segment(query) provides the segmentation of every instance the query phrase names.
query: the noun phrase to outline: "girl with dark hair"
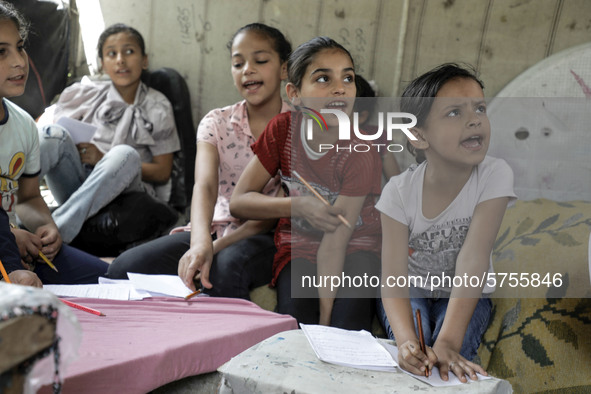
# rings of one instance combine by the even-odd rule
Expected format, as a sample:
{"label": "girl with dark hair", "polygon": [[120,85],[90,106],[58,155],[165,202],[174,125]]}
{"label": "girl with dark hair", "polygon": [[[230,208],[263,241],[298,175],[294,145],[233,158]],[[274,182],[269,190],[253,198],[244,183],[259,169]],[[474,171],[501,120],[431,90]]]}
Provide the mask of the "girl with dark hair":
{"label": "girl with dark hair", "polygon": [[[143,38],[138,31],[124,24],[116,24],[106,29],[100,36],[97,48],[102,70],[110,77],[110,81],[98,81],[90,83],[77,83],[65,89],[57,103],[54,115],[54,122],[63,117],[70,118],[95,126],[96,130],[90,142],[74,143],[69,133],[64,127],[57,125],[46,126],[39,130],[41,152],[42,174],[59,206],[52,214],[65,242],[70,243],[80,231],[85,221],[122,193],[132,191],[143,191],[164,202],[168,202],[171,186],[170,180],[174,152],[181,149],[171,104],[163,94],[146,86],[141,80],[142,73],[148,68],[148,59]],[[80,127],[76,124],[67,127]]]}
{"label": "girl with dark hair", "polygon": [[[244,221],[231,216],[229,209],[229,201],[236,182],[249,161],[254,156],[250,147],[259,137],[270,119],[281,112],[289,111],[289,106],[281,100],[281,81],[286,78],[286,61],[292,47],[279,30],[260,23],[253,23],[239,29],[229,45],[231,72],[235,87],[244,99],[236,104],[210,111],[201,121],[197,131],[196,179],[193,191],[190,225],[184,228],[175,229],[171,234],[126,251],[111,263],[108,273],[111,278],[125,278],[128,271],[153,274],[178,274],[189,288],[195,289],[194,279],[196,275],[209,295],[249,299],[249,289],[269,283],[271,277],[271,268],[275,251],[271,230],[274,226],[274,221]],[[276,195],[278,191],[278,183],[271,179],[266,186],[265,193]]]}
{"label": "girl with dark hair", "polygon": [[[98,278],[106,272],[107,264],[99,259],[62,243],[62,238],[40,193],[39,186],[39,176],[40,168],[38,132],[34,120],[21,108],[5,98],[19,96],[24,93],[29,70],[28,56],[25,47],[25,39],[27,35],[27,23],[11,4],[0,1],[0,81],[0,129],[0,194],[2,210],[0,208],[0,256],[4,264],[10,280],[17,284],[41,287],[43,283],[66,284],[96,283]],[[52,261],[58,273],[42,260],[43,255]],[[24,228],[18,228],[17,224],[22,224]]]}
{"label": "girl with dark hair", "polygon": [[[256,155],[242,174],[231,199],[231,212],[238,217],[259,220],[280,218],[275,233],[275,243],[278,250],[273,267],[273,284],[277,289],[277,312],[292,315],[301,323],[332,325],[340,328],[370,330],[375,310],[375,289],[358,284],[356,279],[379,274],[379,217],[374,207],[376,197],[380,190],[380,159],[376,151],[358,153],[347,149],[323,151],[319,143],[338,145],[338,127],[333,116],[326,118],[327,130],[314,123],[313,137],[310,141],[303,137],[307,123],[302,111],[279,114],[271,121],[252,149]],[[308,109],[334,108],[351,115],[356,94],[354,62],[349,52],[329,37],[317,37],[298,47],[289,57],[287,95],[297,108]],[[280,176],[285,197],[273,197],[262,193],[264,185],[276,175]],[[306,183],[317,190],[330,203],[325,205],[321,200],[313,196]],[[347,277],[356,283],[338,285],[333,281]],[[354,137],[346,145],[361,142]],[[325,283],[318,286],[317,278]]]}
{"label": "girl with dark hair", "polygon": [[[490,138],[490,124],[487,116],[482,84],[472,72],[455,64],[445,64],[413,80],[402,95],[401,110],[416,115],[417,123],[411,131],[417,140],[408,140],[416,150],[423,153],[426,160],[419,165],[414,165],[388,182],[376,207],[381,213],[383,241],[382,250],[382,283],[387,284],[398,278],[415,278],[406,288],[382,287],[382,305],[378,309],[389,337],[396,340],[399,351],[398,363],[401,367],[416,374],[424,374],[434,365],[438,366],[442,380],[447,380],[450,371],[464,383],[467,375],[476,381],[476,373],[487,374],[482,367],[472,362],[490,318],[492,303],[486,295],[494,290],[492,286],[465,278],[489,278],[492,271],[491,253],[507,204],[516,197],[513,191],[513,172],[504,160],[486,156]],[[416,310],[420,310],[426,349],[421,351],[415,326],[421,327],[413,319]]]}

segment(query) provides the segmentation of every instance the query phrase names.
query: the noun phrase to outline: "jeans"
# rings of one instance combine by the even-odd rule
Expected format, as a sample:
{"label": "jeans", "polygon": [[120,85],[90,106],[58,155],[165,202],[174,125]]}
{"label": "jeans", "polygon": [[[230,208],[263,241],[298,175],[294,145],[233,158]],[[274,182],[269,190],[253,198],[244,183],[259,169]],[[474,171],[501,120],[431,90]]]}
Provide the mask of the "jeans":
{"label": "jeans", "polygon": [[[438,336],[443,323],[447,307],[449,302],[449,298],[435,298],[432,293],[427,290],[416,288],[411,288],[411,296],[410,300],[414,318],[417,308],[421,311],[422,328],[426,346],[432,347]],[[492,308],[492,301],[488,298],[480,298],[476,306],[466,331],[460,353],[466,360],[471,360],[475,357],[483,335],[487,328],[491,314]],[[390,339],[395,340],[391,327],[386,315],[381,299],[379,299],[377,308],[378,316]],[[417,323],[415,317],[415,330],[417,330]]]}
{"label": "jeans", "polygon": [[[317,269],[316,264],[304,259],[295,259],[288,263],[281,271],[277,279],[277,312],[293,316],[299,323],[310,324],[318,324],[320,311],[317,287],[302,287],[302,276],[316,277]],[[371,332],[372,323],[375,313],[377,290],[371,287],[354,286],[350,287],[340,287],[337,293],[332,310],[330,326],[351,330],[359,330],[363,329]],[[361,278],[365,275],[369,277],[379,275],[380,267],[380,260],[377,254],[365,251],[360,251],[346,256],[343,271],[345,276]]]}
{"label": "jeans", "polygon": [[[271,279],[273,259],[276,251],[272,233],[255,235],[239,241],[221,250],[214,256],[209,276],[210,281],[214,287],[203,290],[211,296],[250,299],[249,290],[269,283]],[[159,238],[126,251],[116,258],[109,266],[107,277],[115,279],[127,279],[127,272],[150,274],[162,274],[177,275],[179,259],[190,249],[190,232],[180,232]]]}
{"label": "jeans", "polygon": [[39,130],[40,143],[41,177],[45,177],[48,186],[56,200],[60,205],[52,214],[54,220],[65,243],[70,243],[80,231],[85,221],[96,213],[123,192],[132,191],[143,191],[144,187],[141,180],[141,163],[139,155],[135,149],[127,145],[118,145],[110,149],[93,168],[82,163],[77,149],[67,131],[59,125],[48,125]]}
{"label": "jeans", "polygon": [[97,284],[99,276],[105,276],[109,265],[105,262],[94,256],[65,244],[63,244],[60,250],[53,260],[53,262],[59,272],[55,272],[46,264],[39,262],[36,265],[34,271],[44,284]]}

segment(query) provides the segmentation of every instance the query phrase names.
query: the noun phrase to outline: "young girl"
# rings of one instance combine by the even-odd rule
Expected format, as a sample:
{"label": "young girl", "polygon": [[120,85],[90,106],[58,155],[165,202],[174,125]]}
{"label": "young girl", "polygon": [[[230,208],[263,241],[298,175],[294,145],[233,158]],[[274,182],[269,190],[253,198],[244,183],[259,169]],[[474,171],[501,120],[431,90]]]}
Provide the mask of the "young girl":
{"label": "young girl", "polygon": [[[340,285],[334,282],[342,277],[359,278],[379,272],[379,217],[374,207],[375,199],[380,190],[380,160],[377,152],[357,153],[345,147],[341,150],[321,150],[320,144],[340,145],[336,117],[327,115],[328,130],[314,130],[312,140],[306,141],[306,123],[301,112],[289,112],[275,116],[253,148],[256,155],[242,174],[231,199],[231,212],[239,217],[254,219],[280,218],[275,234],[277,250],[273,268],[273,284],[277,286],[278,312],[291,314],[303,323],[331,325],[351,329],[370,329],[374,310],[375,290],[362,286],[357,289],[354,284]],[[346,49],[331,39],[324,37],[317,37],[298,47],[289,57],[287,94],[294,105],[340,109],[349,115],[352,111],[356,93],[354,64],[351,56]],[[278,173],[281,179],[286,198],[271,197],[261,193],[265,184]],[[324,195],[331,205],[325,205],[308,190],[304,180]],[[327,285],[302,285],[302,280],[317,278],[329,280]],[[341,143],[348,146],[361,142],[355,138]]]}
{"label": "young girl", "polygon": [[[175,231],[169,235],[126,251],[111,264],[108,274],[113,278],[125,278],[127,272],[178,274],[190,288],[195,289],[194,276],[199,273],[201,282],[210,295],[242,298],[249,299],[249,289],[269,283],[274,252],[273,235],[268,231],[274,226],[274,222],[253,221],[240,221],[229,213],[229,201],[235,185],[243,170],[254,155],[250,147],[260,136],[269,120],[290,107],[280,97],[281,81],[286,78],[286,61],[292,47],[279,30],[260,23],[252,23],[238,30],[229,44],[232,75],[236,89],[244,99],[236,104],[210,111],[201,121],[197,133],[196,181],[194,186],[191,210],[191,225],[183,231]],[[264,192],[274,196],[278,190],[277,182],[270,181]]]}
{"label": "young girl", "polygon": [[[465,374],[476,380],[476,372],[486,374],[483,368],[472,362],[490,317],[491,303],[489,298],[480,298],[483,290],[470,280],[459,286],[458,277],[481,277],[491,270],[491,252],[508,202],[514,198],[512,170],[504,161],[486,156],[490,138],[490,125],[487,116],[482,84],[473,73],[454,64],[444,64],[412,81],[402,95],[401,111],[417,115],[417,125],[410,130],[417,139],[408,142],[427,160],[391,179],[384,189],[376,208],[382,212],[383,245],[382,250],[382,284],[392,283],[392,279],[409,276],[423,279],[410,284],[410,290],[384,286],[382,290],[384,321],[389,337],[396,340],[399,350],[399,365],[414,374],[425,374],[425,370],[437,364],[442,380],[448,380],[449,370],[465,382]],[[417,309],[421,310],[422,324],[426,347],[426,355],[420,348],[413,318]],[[432,288],[428,276],[446,277],[454,281]],[[491,292],[491,288],[485,287],[484,292]]]}
{"label": "young girl", "polygon": [[[0,1],[0,82],[0,141],[0,196],[2,200],[2,241],[11,244],[16,241],[18,249],[17,256],[12,255],[10,259],[4,260],[11,282],[26,285],[41,286],[41,282],[59,284],[96,283],[98,277],[106,272],[107,264],[99,259],[62,243],[62,238],[39,191],[39,174],[40,170],[38,133],[34,120],[22,109],[4,98],[23,95],[29,71],[28,57],[24,48],[28,25],[11,4]],[[53,270],[40,258],[40,252],[53,262],[59,272]],[[27,230],[16,228],[17,216]],[[9,231],[8,220],[13,228]]]}
{"label": "young girl", "polygon": [[116,24],[106,29],[99,38],[98,53],[104,72],[110,77],[110,81],[87,84],[77,83],[69,87],[61,94],[55,110],[54,120],[58,121],[62,117],[73,118],[97,127],[90,143],[80,143],[75,146],[67,130],[57,125],[46,126],[40,132],[42,173],[59,206],[52,214],[65,242],[69,243],[76,237],[86,220],[124,191],[145,191],[166,202],[170,193],[170,177],[174,154],[180,147],[171,105],[163,94],[142,84],[140,78],[148,63],[143,37],[137,30],[122,24]]}

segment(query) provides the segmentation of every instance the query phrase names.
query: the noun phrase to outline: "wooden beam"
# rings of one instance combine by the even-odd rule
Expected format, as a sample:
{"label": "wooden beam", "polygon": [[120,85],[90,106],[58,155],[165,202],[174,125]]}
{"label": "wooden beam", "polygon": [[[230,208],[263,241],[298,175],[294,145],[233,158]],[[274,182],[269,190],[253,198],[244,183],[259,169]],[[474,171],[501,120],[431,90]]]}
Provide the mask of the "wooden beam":
{"label": "wooden beam", "polygon": [[0,359],[0,374],[18,365],[22,362],[37,354],[52,345],[54,340],[56,327],[54,323],[41,316],[35,315],[28,315],[19,317],[6,321],[0,323],[0,352],[3,356]]}

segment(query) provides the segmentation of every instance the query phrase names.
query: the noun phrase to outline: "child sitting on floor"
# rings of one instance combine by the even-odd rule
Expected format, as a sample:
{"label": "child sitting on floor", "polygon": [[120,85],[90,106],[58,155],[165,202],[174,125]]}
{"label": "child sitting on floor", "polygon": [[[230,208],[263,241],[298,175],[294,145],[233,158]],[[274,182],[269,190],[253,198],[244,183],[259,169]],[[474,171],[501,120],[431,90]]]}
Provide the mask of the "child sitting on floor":
{"label": "child sitting on floor", "polygon": [[[62,243],[62,238],[40,193],[39,186],[40,163],[39,156],[39,142],[36,124],[29,114],[5,98],[23,95],[29,69],[28,57],[24,48],[28,24],[10,3],[0,2],[0,80],[4,81],[0,86],[0,195],[3,209],[8,214],[22,263],[21,265],[10,264],[6,268],[13,283],[40,286],[39,278],[43,283],[65,284],[96,283],[98,276],[105,275],[108,265],[99,259]],[[58,273],[45,263],[40,254],[41,252],[57,267]],[[17,216],[25,229],[17,228]]]}
{"label": "child sitting on floor", "polygon": [[[169,235],[128,250],[115,259],[109,268],[108,275],[112,278],[127,278],[127,272],[158,274],[178,274],[189,288],[195,289],[194,279],[196,274],[208,295],[249,299],[249,289],[269,283],[271,279],[271,270],[275,248],[271,230],[274,226],[275,221],[242,221],[232,216],[229,211],[229,201],[235,185],[243,170],[254,155],[250,147],[258,138],[271,118],[277,114],[289,110],[289,105],[281,100],[281,81],[286,78],[286,62],[292,46],[278,29],[254,22],[239,29],[229,44],[232,75],[235,87],[244,100],[229,106],[212,110],[201,120],[197,132],[197,155],[195,165],[196,177],[192,199],[190,227],[175,230]],[[279,187],[276,181],[270,180],[265,192],[273,195],[277,194]]]}
{"label": "child sitting on floor", "polygon": [[[377,151],[355,152],[345,147],[362,141],[356,137],[347,141],[339,141],[339,128],[334,116],[327,117],[326,123],[307,123],[303,111],[319,111],[325,108],[336,108],[348,115],[352,114],[356,93],[354,63],[350,53],[342,46],[328,37],[317,37],[297,47],[289,57],[287,93],[294,105],[301,106],[302,110],[279,114],[272,119],[252,149],[256,155],[244,171],[233,193],[230,205],[232,214],[245,219],[279,219],[275,232],[276,253],[273,268],[273,284],[277,289],[277,312],[293,315],[301,323],[330,325],[342,328],[371,330],[371,323],[374,315],[376,290],[370,287],[349,285],[335,286],[326,285],[315,286],[302,284],[306,278],[360,277],[377,275],[379,271],[379,216],[374,206],[380,187],[381,163]],[[268,196],[262,192],[265,184],[276,176],[280,175],[285,197]],[[313,196],[305,182],[324,196],[328,204]],[[306,124],[312,125],[312,139],[306,139]],[[339,147],[344,149],[321,150],[321,144]]]}
{"label": "child sitting on floor", "polygon": [[170,181],[174,152],[181,149],[171,104],[163,94],[146,86],[140,78],[148,63],[144,41],[140,33],[133,28],[122,24],[116,24],[106,29],[99,38],[98,53],[104,72],[110,77],[110,81],[100,81],[88,84],[76,83],[63,91],[55,109],[54,120],[58,121],[62,117],[73,118],[97,127],[90,142],[75,145],[68,131],[57,125],[44,126],[39,133],[40,139],[42,172],[53,195],[60,205],[53,213],[53,217],[66,243],[70,243],[80,231],[85,221],[122,193],[132,191],[144,191],[165,202],[169,200],[171,186]]}

